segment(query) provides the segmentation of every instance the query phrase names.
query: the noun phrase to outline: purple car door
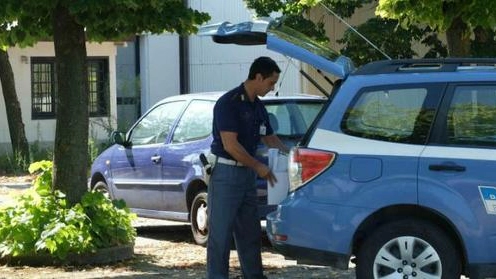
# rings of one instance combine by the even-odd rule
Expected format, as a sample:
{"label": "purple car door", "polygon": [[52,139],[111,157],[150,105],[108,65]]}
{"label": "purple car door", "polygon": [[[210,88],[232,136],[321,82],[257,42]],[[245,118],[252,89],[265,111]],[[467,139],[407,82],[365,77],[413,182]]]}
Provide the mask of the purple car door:
{"label": "purple car door", "polygon": [[210,100],[201,100],[197,99],[190,102],[174,129],[170,142],[163,147],[161,153],[163,157],[162,161],[164,186],[165,210],[170,211],[175,211],[188,212],[186,204],[185,195],[186,187],[192,180],[202,178],[202,174],[201,165],[199,161],[199,155],[202,151],[205,153],[209,151],[211,142],[211,134],[213,114],[213,107],[216,101]]}
{"label": "purple car door", "polygon": [[160,153],[162,148],[168,139],[172,128],[176,120],[183,108],[184,102],[171,102],[158,105],[151,110],[144,116],[132,127],[127,136],[131,145],[127,147],[120,147],[114,152],[112,160],[113,164],[112,169],[112,175],[114,182],[116,191],[114,193],[115,198],[126,200],[128,206],[136,209],[136,211],[154,209],[162,210],[164,206],[163,197],[163,192],[164,184],[162,176],[162,163],[164,159]]}

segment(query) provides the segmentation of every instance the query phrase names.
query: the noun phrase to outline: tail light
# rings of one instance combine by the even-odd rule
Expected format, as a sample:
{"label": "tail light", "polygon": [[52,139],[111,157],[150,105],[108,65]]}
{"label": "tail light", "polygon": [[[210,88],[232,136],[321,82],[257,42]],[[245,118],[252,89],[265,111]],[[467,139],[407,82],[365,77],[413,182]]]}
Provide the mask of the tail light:
{"label": "tail light", "polygon": [[288,173],[290,185],[289,189],[291,193],[299,188],[308,181],[312,179],[329,167],[335,161],[336,153],[325,151],[296,147],[291,150],[289,157]]}

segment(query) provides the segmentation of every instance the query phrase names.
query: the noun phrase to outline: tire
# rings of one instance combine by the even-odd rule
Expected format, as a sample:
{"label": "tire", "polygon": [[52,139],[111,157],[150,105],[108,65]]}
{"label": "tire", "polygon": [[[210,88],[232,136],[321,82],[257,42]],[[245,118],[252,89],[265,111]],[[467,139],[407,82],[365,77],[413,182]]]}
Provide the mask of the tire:
{"label": "tire", "polygon": [[[356,279],[381,278],[434,278],[447,279],[460,278],[461,272],[461,265],[459,253],[451,238],[442,230],[429,222],[413,219],[390,222],[381,226],[365,239],[357,254]],[[428,263],[421,263],[420,259],[424,259]]]}
{"label": "tire", "polygon": [[197,244],[203,246],[207,246],[208,234],[208,227],[207,204],[207,193],[203,191],[197,193],[195,197],[191,206],[190,213],[191,228],[194,239]]}
{"label": "tire", "polygon": [[104,181],[99,181],[93,186],[93,190],[99,192],[101,192],[106,198],[111,199],[113,198],[110,193],[108,186]]}

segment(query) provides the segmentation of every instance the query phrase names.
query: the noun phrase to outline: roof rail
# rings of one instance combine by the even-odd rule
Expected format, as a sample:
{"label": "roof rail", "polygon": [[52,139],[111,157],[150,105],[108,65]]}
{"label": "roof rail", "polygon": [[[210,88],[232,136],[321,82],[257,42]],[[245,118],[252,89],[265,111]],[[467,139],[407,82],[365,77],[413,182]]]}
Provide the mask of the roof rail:
{"label": "roof rail", "polygon": [[496,70],[496,58],[438,58],[434,59],[407,59],[385,60],[377,61],[369,63],[357,69],[353,74],[354,75],[381,74],[390,73],[433,72],[451,72],[463,70],[488,69],[492,69]]}

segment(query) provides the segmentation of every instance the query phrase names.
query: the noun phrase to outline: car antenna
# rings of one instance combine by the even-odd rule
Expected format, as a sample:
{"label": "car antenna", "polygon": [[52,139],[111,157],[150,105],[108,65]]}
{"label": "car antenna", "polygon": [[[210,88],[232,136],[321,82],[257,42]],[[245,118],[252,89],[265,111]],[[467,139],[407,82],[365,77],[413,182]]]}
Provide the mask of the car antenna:
{"label": "car antenna", "polygon": [[369,44],[375,49],[378,51],[389,60],[392,60],[392,58],[374,44],[363,35],[360,33],[353,27],[341,17],[338,15],[328,7],[326,6],[321,2],[320,3],[321,7],[322,6],[330,13],[343,23],[354,32]]}

